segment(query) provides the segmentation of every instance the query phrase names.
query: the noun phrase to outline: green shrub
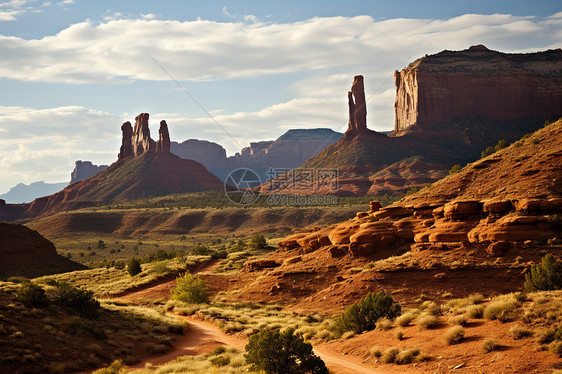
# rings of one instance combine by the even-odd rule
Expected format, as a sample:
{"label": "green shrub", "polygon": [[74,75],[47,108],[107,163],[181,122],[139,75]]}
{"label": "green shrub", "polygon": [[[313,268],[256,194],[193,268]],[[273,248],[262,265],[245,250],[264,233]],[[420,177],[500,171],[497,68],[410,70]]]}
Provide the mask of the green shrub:
{"label": "green shrub", "polygon": [[481,158],[484,158],[494,153],[495,151],[494,147],[492,146],[490,146],[485,149],[485,150],[481,152]]}
{"label": "green shrub", "polygon": [[100,307],[100,303],[94,298],[94,292],[89,290],[75,287],[65,282],[58,282],[54,291],[55,302],[60,305],[68,309],[84,314],[92,314],[98,311]]}
{"label": "green shrub", "polygon": [[505,139],[500,139],[494,148],[495,153],[496,152],[507,147],[508,145],[507,141]]}
{"label": "green shrub", "polygon": [[551,254],[548,254],[542,258],[541,264],[533,265],[530,270],[525,276],[524,289],[529,292],[543,290],[557,290],[562,288],[562,264],[558,263]]}
{"label": "green shrub", "polygon": [[488,353],[492,351],[497,349],[499,347],[498,343],[491,339],[487,339],[489,340],[484,341],[482,347],[485,352]]}
{"label": "green shrub", "polygon": [[142,271],[139,259],[132,257],[127,264],[127,272],[132,276],[134,276],[142,272]]}
{"label": "green shrub", "polygon": [[353,331],[356,333],[360,333],[364,331],[373,330],[376,326],[376,322],[382,317],[393,318],[399,315],[401,311],[400,305],[392,299],[390,295],[383,291],[376,293],[369,293],[357,303],[352,305],[346,309],[344,313],[338,316],[334,324],[334,331],[336,338],[347,331]]}
{"label": "green shrub", "polygon": [[255,369],[265,371],[265,373],[280,374],[297,374],[304,373],[327,374],[328,371],[324,363],[318,356],[314,355],[311,344],[305,342],[300,334],[294,334],[294,329],[288,329],[282,333],[278,330],[273,330],[267,329],[259,332],[251,336],[245,348],[247,353],[244,356],[249,364]]}
{"label": "green shrub", "polygon": [[195,304],[209,303],[209,293],[206,285],[203,279],[196,277],[195,278],[189,273],[185,273],[185,274],[177,278],[177,284],[172,290],[172,299],[178,300],[186,303]]}
{"label": "green shrub", "polygon": [[463,340],[465,335],[465,329],[461,326],[454,326],[445,332],[444,337],[445,340],[449,345],[456,344]]}
{"label": "green shrub", "polygon": [[456,164],[452,166],[448,173],[450,175],[456,174],[460,172],[463,168],[460,164]]}
{"label": "green shrub", "polygon": [[48,299],[46,295],[45,290],[40,286],[31,282],[27,281],[22,283],[16,294],[16,300],[29,307],[39,307],[44,306],[48,304]]}

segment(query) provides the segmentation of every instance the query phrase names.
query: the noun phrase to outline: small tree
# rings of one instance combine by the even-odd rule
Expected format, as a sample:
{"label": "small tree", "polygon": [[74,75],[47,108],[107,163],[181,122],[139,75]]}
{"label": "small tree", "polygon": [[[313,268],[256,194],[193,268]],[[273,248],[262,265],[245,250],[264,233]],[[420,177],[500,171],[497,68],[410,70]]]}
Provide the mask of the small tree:
{"label": "small tree", "polygon": [[376,327],[376,323],[378,319],[384,317],[392,319],[401,314],[401,308],[399,304],[393,300],[390,295],[383,291],[376,293],[369,293],[357,303],[352,305],[346,309],[344,313],[337,317],[334,326],[334,332],[336,337],[341,336],[344,332],[351,331],[357,333],[372,330]]}
{"label": "small tree", "polygon": [[262,235],[256,235],[251,238],[250,243],[250,247],[253,249],[259,250],[264,249],[267,247],[267,242],[264,236]]}
{"label": "small tree", "polygon": [[142,272],[142,270],[139,259],[138,260],[136,257],[132,257],[127,264],[127,272],[132,276],[134,276]]}
{"label": "small tree", "polygon": [[172,290],[172,298],[180,301],[193,304],[208,303],[209,301],[209,295],[207,287],[203,279],[196,277],[195,278],[189,273],[185,273],[184,275],[177,278],[177,284]]}
{"label": "small tree", "polygon": [[530,270],[530,271],[525,274],[524,290],[529,292],[541,290],[557,290],[562,288],[562,264],[558,263],[552,254],[547,254],[542,259],[541,264],[533,265]]}
{"label": "small tree", "polygon": [[494,149],[496,152],[507,147],[508,145],[507,141],[504,139],[502,139],[498,141],[498,142],[494,148]]}
{"label": "small tree", "polygon": [[253,365],[253,369],[262,370],[269,374],[298,374],[302,373],[325,374],[329,373],[324,363],[318,356],[314,355],[311,344],[304,341],[300,334],[294,334],[294,329],[288,329],[282,333],[278,330],[273,330],[267,329],[255,334],[251,336],[245,348],[246,352],[245,357],[247,362]]}

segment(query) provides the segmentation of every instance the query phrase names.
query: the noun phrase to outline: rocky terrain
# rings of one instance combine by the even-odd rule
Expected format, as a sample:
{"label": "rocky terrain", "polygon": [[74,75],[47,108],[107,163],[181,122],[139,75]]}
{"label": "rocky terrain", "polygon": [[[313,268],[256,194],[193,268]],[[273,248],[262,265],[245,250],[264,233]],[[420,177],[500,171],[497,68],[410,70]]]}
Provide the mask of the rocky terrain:
{"label": "rocky terrain", "polygon": [[136,117],[134,129],[128,121],[122,125],[123,138],[118,160],[103,171],[85,180],[73,184],[61,191],[52,195],[36,199],[28,204],[0,204],[0,220],[12,221],[50,214],[61,211],[150,196],[157,196],[190,191],[219,190],[225,189],[223,183],[202,165],[195,161],[182,159],[170,153],[170,140],[166,121],[161,121],[158,142],[151,139],[148,124],[149,114],[143,113]]}
{"label": "rocky terrain", "polygon": [[295,129],[289,130],[284,134],[274,141],[251,142],[249,146],[244,148],[233,156],[227,157],[225,149],[217,143],[202,140],[190,139],[181,143],[171,142],[171,152],[182,158],[195,160],[206,166],[210,172],[224,180],[231,171],[240,168],[248,168],[253,170],[259,175],[262,182],[264,182],[272,177],[268,172],[269,168],[278,169],[292,169],[300,165],[340,139],[343,134],[332,130],[319,128],[320,129]]}
{"label": "rocky terrain", "polygon": [[[539,261],[546,245],[555,256],[562,252],[560,218],[562,206],[562,119],[514,144],[467,166],[462,170],[384,209],[378,202],[371,202],[371,210],[358,213],[354,219],[324,228],[317,227],[279,241],[279,249],[269,257],[246,265],[245,271],[240,274],[233,299],[293,300],[298,310],[316,311],[339,310],[368,292],[381,289],[390,290],[397,299],[407,304],[423,293],[437,299],[446,290],[460,296],[476,292],[492,294],[514,291],[522,287],[524,271],[530,261]],[[364,267],[373,261],[377,261],[376,266]]]}
{"label": "rocky terrain", "polygon": [[552,119],[562,115],[562,49],[524,54],[511,54],[490,50],[481,44],[462,51],[445,51],[420,58],[401,71],[394,74],[396,87],[395,112],[395,134],[407,131],[420,131],[431,128],[434,124],[460,117],[477,115],[500,120],[514,120],[522,118]]}
{"label": "rocky terrain", "polygon": [[77,160],[75,163],[75,167],[71,174],[71,179],[70,184],[83,180],[87,179],[99,172],[106,170],[109,167],[106,165],[94,165],[91,161],[87,161]]}
{"label": "rocky terrain", "polygon": [[[431,128],[425,128],[396,136],[379,133],[368,129],[366,121],[366,106],[363,81],[363,76],[356,76],[348,94],[349,110],[349,126],[343,138],[303,164],[300,168],[262,186],[261,191],[265,193],[285,193],[309,195],[314,194],[357,195],[375,195],[403,193],[414,187],[421,187],[434,182],[445,176],[453,164],[463,164],[476,160],[484,149],[502,139],[511,142],[528,132],[536,130],[544,123],[544,119],[523,118],[511,120],[503,120],[479,116],[464,116],[433,124]],[[299,188],[295,182],[304,179],[311,169],[338,169],[337,188],[321,186],[317,188]],[[433,73],[437,76],[441,73]]]}
{"label": "rocky terrain", "polygon": [[33,277],[77,270],[85,269],[86,267],[57,254],[56,249],[52,242],[46,239],[37,232],[21,225],[0,222],[0,279],[6,279],[13,276],[18,276]]}

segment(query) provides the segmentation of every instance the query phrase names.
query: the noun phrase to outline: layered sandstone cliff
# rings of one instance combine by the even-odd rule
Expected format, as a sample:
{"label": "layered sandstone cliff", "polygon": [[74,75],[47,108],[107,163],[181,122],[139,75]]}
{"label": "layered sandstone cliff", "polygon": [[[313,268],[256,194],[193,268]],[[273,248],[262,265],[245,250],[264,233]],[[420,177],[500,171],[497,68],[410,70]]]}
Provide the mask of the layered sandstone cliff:
{"label": "layered sandstone cliff", "polygon": [[122,143],[119,155],[119,159],[123,159],[129,157],[138,157],[144,154],[151,153],[170,153],[170,138],[168,128],[165,121],[160,121],[159,137],[159,141],[154,141],[151,137],[148,121],[149,117],[149,113],[140,113],[135,119],[135,123],[134,130],[130,122],[126,122],[121,126],[122,134]]}
{"label": "layered sandstone cliff", "polygon": [[526,54],[509,54],[490,50],[480,45],[461,51],[445,51],[418,59],[401,71],[394,74],[396,87],[394,132],[398,134],[406,130],[425,130],[437,123],[467,116],[482,116],[499,120],[511,120],[525,118],[549,119],[558,118],[562,113],[562,49]]}

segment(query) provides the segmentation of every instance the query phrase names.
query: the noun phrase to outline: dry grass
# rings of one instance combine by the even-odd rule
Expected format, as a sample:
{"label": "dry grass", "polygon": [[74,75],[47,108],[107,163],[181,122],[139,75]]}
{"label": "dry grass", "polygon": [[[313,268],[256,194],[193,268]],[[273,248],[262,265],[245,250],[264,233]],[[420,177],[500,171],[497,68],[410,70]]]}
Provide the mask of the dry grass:
{"label": "dry grass", "polygon": [[465,329],[461,326],[454,326],[445,332],[444,337],[445,341],[450,345],[459,343],[460,342],[464,339],[465,335]]}
{"label": "dry grass", "polygon": [[499,349],[499,344],[495,341],[493,339],[489,339],[485,341],[484,341],[482,345],[482,350],[483,348],[484,352],[488,353],[497,349],[498,347]]}
{"label": "dry grass", "polygon": [[418,318],[416,323],[420,330],[430,329],[434,329],[438,327],[439,327],[440,323],[439,319],[436,316],[432,315],[423,315],[419,317]]}

